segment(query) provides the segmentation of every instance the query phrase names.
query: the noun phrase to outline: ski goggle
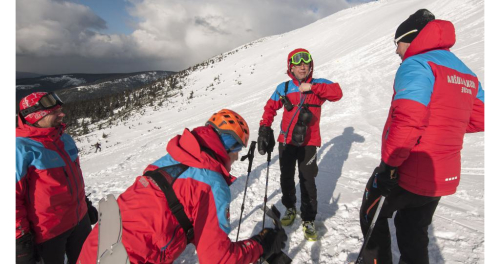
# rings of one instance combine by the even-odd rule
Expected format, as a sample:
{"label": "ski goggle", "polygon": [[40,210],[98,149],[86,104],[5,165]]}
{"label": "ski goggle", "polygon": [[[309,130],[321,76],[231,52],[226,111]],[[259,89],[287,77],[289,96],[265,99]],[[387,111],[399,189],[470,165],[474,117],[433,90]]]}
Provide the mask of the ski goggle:
{"label": "ski goggle", "polygon": [[394,38],[394,43],[397,47],[398,46],[398,42],[403,38],[408,35],[414,33],[418,31],[419,30],[416,29],[412,30],[406,33],[395,39]]}
{"label": "ski goggle", "polygon": [[311,62],[312,60],[311,55],[307,52],[299,52],[295,54],[291,57],[291,58],[290,62],[295,65],[299,65],[301,62],[302,61],[307,64]]}
{"label": "ski goggle", "polygon": [[236,142],[228,151],[228,153],[234,152],[238,152],[242,150],[243,146],[244,145],[242,145],[238,142]]}
{"label": "ski goggle", "polygon": [[25,117],[30,114],[36,112],[40,110],[49,109],[54,107],[58,105],[63,105],[62,101],[56,94],[51,92],[46,95],[43,96],[37,103],[32,106],[27,108],[20,111],[23,117]]}

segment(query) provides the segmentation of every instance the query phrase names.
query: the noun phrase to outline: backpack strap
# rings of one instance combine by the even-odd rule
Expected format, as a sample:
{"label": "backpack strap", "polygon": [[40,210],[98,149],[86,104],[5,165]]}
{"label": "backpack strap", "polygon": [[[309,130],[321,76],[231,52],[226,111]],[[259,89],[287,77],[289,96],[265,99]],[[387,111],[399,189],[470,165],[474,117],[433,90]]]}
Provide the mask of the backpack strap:
{"label": "backpack strap", "polygon": [[285,97],[288,91],[289,83],[289,82],[288,80],[285,84],[284,96],[285,94]]}
{"label": "backpack strap", "polygon": [[185,171],[190,167],[183,164],[177,164],[169,166],[160,168],[154,171],[147,171],[144,175],[152,178],[163,192],[167,200],[169,208],[183,229],[187,239],[187,242],[190,243],[194,236],[194,231],[193,226],[191,222],[187,216],[184,210],[184,206],[180,202],[177,197],[172,187],[176,179]]}
{"label": "backpack strap", "polygon": [[314,104],[309,104],[305,103],[307,104],[303,104],[303,106],[310,107],[322,107],[320,105]]}

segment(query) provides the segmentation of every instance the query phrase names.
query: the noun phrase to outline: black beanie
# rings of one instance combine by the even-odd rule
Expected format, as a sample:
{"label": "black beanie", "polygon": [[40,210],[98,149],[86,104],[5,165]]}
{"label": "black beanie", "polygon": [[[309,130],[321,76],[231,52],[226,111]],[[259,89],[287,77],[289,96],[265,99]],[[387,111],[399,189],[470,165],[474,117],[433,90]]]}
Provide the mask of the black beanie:
{"label": "black beanie", "polygon": [[[395,34],[395,40],[404,35],[406,35],[397,41],[400,42],[411,43],[417,36],[420,32],[426,25],[429,22],[435,19],[435,15],[426,9],[420,9],[413,14],[407,19],[402,23],[398,27]],[[408,34],[407,33],[413,30],[418,30]]]}

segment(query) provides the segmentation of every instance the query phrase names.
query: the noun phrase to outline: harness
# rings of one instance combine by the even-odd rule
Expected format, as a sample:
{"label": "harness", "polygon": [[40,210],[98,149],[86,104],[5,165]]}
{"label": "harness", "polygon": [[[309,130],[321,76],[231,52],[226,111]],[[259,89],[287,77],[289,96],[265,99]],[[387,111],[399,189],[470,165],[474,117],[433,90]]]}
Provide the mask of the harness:
{"label": "harness", "polygon": [[[297,106],[297,108],[292,117],[290,122],[287,127],[286,131],[281,130],[279,134],[284,134],[284,145],[286,145],[288,133],[291,125],[297,113],[299,113],[302,107],[322,107],[320,106],[321,105],[304,103],[306,99],[308,94],[312,93],[311,90],[300,95],[301,99],[299,104],[298,105],[294,105],[292,104],[293,107]],[[290,81],[285,82],[284,96],[286,97],[288,90]],[[280,128],[282,127],[280,124]],[[305,96],[302,95],[305,94]],[[310,83],[313,84],[315,83]]]}
{"label": "harness", "polygon": [[158,186],[164,193],[168,203],[169,208],[181,226],[187,239],[187,243],[191,242],[194,236],[194,231],[193,226],[191,222],[187,216],[184,210],[184,206],[180,202],[177,197],[172,187],[176,179],[184,172],[189,168],[187,165],[181,164],[176,164],[156,169],[155,171],[147,171],[144,175],[150,177]]}

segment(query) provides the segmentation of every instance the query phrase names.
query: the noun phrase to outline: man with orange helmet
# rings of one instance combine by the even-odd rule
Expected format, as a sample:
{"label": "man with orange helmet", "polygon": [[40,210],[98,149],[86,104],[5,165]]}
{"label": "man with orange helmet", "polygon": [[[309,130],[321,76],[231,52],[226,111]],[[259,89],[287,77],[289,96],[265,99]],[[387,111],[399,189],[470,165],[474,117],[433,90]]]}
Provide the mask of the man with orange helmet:
{"label": "man with orange helmet", "polygon": [[342,91],[338,83],[334,83],[326,79],[312,77],[313,73],[313,60],[311,54],[306,49],[296,49],[289,53],[287,60],[287,73],[291,80],[279,84],[270,99],[266,103],[260,124],[258,142],[258,152],[263,155],[272,151],[275,145],[273,132],[271,128],[274,118],[281,107],[285,108],[282,118],[278,140],[279,144],[279,158],[281,174],[280,180],[282,193],[282,203],[287,209],[281,221],[284,226],[292,225],[297,212],[295,206],[296,201],[295,176],[295,166],[298,164],[301,193],[301,214],[303,229],[306,239],[313,241],[317,239],[314,223],[317,212],[317,193],[315,180],[318,170],[316,161],[317,149],[321,144],[320,130],[319,126],[321,113],[321,106],[327,100],[333,102],[342,99]]}
{"label": "man with orange helmet", "polygon": [[[287,238],[283,230],[279,231],[267,228],[260,233],[249,239],[233,243],[228,236],[230,232],[229,209],[231,198],[229,186],[236,178],[230,175],[231,166],[238,158],[239,151],[249,143],[249,129],[245,120],[234,111],[224,109],[212,115],[205,125],[191,130],[186,128],[182,135],[177,135],[168,142],[167,147],[168,154],[146,167],[143,176],[139,176],[136,180],[117,200],[120,211],[123,230],[121,240],[131,263],[172,263],[184,250],[189,242],[195,246],[200,263],[253,263],[261,257],[266,258],[281,251]],[[78,263],[96,263],[99,239],[99,226],[97,225],[88,237],[82,249]],[[155,177],[164,177],[173,193],[162,192],[162,182]],[[176,197],[180,210],[174,209],[171,196]],[[163,176],[158,176],[157,171]]]}

